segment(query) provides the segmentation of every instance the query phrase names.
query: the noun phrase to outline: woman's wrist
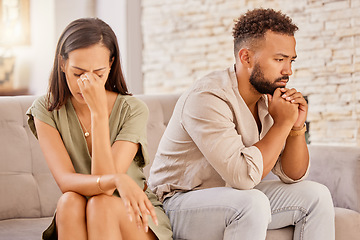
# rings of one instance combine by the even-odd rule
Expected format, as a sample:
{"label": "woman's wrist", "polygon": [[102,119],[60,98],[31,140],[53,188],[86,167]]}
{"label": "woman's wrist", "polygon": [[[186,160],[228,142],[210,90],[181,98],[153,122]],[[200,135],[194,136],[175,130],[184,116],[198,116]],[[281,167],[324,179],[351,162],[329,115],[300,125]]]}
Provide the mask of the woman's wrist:
{"label": "woman's wrist", "polygon": [[98,121],[107,120],[108,118],[108,111],[104,109],[100,111],[91,111],[91,120],[94,121]]}
{"label": "woman's wrist", "polygon": [[107,195],[112,195],[113,192],[116,188],[115,182],[116,184],[115,177],[117,175],[113,174],[107,174],[105,175],[97,175],[96,181],[97,189],[98,189],[100,193],[109,194]]}

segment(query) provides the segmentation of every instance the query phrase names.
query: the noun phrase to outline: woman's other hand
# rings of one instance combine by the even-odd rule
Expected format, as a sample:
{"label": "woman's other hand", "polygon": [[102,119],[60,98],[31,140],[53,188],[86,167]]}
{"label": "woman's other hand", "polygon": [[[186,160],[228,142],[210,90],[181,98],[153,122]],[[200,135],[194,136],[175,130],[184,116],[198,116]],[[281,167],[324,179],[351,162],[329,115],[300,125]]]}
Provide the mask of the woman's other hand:
{"label": "woman's other hand", "polygon": [[135,218],[136,223],[139,228],[142,226],[147,233],[148,231],[148,215],[150,215],[157,226],[158,222],[154,208],[147,196],[141,188],[137,185],[135,181],[130,178],[127,174],[117,174],[115,178],[115,184],[120,196],[123,201],[128,213],[131,222]]}

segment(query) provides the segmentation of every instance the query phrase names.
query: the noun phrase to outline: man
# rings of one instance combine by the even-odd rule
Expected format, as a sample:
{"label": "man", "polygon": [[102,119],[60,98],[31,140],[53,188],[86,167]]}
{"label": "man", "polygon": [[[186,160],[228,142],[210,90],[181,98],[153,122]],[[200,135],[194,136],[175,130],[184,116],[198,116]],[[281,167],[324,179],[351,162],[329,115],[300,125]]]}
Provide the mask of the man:
{"label": "man", "polygon": [[[150,173],[150,186],[164,203],[164,207],[172,224],[175,239],[249,239],[254,240],[266,238],[266,229],[276,229],[291,225],[295,226],[294,239],[335,239],[333,203],[328,188],[315,182],[301,181],[306,177],[309,166],[309,158],[305,135],[308,106],[301,93],[285,87],[292,72],[292,63],[296,58],[294,33],[298,29],[286,15],[271,9],[255,9],[246,13],[238,19],[233,30],[234,42],[235,65],[223,71],[214,72],[195,82],[194,86],[180,97],[168,126],[163,136]],[[271,170],[282,180],[260,182]]]}

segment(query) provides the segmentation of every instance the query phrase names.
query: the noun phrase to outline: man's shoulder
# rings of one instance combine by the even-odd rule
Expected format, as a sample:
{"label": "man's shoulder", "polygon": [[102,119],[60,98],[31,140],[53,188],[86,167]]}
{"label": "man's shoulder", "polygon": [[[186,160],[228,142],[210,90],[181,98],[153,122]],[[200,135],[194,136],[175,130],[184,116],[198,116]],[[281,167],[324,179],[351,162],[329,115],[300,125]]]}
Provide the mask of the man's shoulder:
{"label": "man's shoulder", "polygon": [[195,82],[191,89],[191,92],[200,92],[204,91],[208,92],[212,92],[227,91],[233,88],[234,82],[233,76],[231,76],[231,73],[230,68],[227,68],[223,70],[219,70],[211,72],[196,81]]}

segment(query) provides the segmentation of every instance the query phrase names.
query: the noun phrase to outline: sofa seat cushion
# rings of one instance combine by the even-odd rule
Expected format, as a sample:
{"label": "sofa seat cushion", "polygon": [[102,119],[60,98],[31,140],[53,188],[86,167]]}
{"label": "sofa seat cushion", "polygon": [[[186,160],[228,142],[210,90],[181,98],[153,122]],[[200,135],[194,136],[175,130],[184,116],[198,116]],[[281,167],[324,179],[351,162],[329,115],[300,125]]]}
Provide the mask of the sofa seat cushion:
{"label": "sofa seat cushion", "polygon": [[43,218],[30,218],[14,219],[4,220],[0,221],[0,239],[12,239],[21,240],[38,239],[42,239],[42,233],[50,224],[52,220],[52,217],[47,217]]}
{"label": "sofa seat cushion", "polygon": [[293,235],[294,227],[292,226],[288,226],[290,227],[280,228],[282,229],[268,230],[267,233],[266,240],[291,240],[293,239]]}
{"label": "sofa seat cushion", "polygon": [[[52,217],[46,217],[48,218],[25,219],[16,219],[6,220],[0,221],[0,239],[15,239],[19,240],[36,239],[41,239],[42,232],[48,227],[52,220]],[[335,208],[336,218],[336,239],[356,239],[360,234],[360,214],[352,210],[341,208]],[[266,240],[291,240],[293,233],[293,227],[287,227],[282,229],[274,230],[268,230]]]}
{"label": "sofa seat cushion", "polygon": [[353,210],[342,208],[337,208],[336,206],[335,211],[335,223],[336,229],[335,233],[336,237],[337,240],[347,239],[349,240],[354,239],[359,239],[360,233],[360,213],[357,212]]}
{"label": "sofa seat cushion", "polygon": [[[336,228],[335,232],[337,240],[344,240],[357,239],[360,234],[360,213],[349,209],[335,207],[335,224]],[[293,233],[294,227],[287,227],[282,229],[272,230],[268,230],[266,240],[292,240]]]}

